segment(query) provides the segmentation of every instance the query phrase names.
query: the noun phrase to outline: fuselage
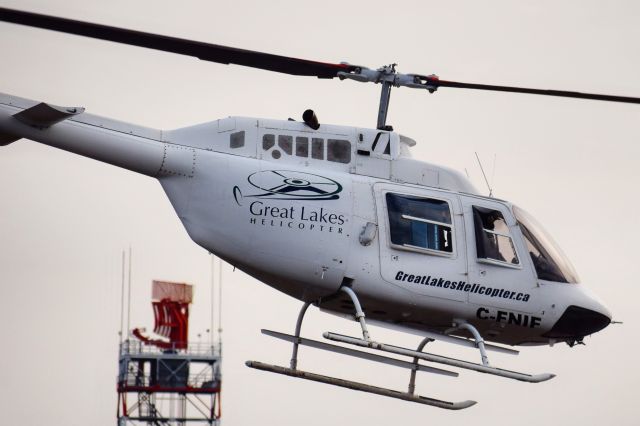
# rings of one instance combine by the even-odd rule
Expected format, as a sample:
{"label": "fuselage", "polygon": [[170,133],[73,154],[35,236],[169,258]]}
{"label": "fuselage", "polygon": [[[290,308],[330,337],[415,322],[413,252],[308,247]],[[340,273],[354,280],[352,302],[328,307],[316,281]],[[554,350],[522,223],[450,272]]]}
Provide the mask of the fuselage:
{"label": "fuselage", "polygon": [[579,282],[568,262],[530,216],[508,202],[479,195],[463,175],[449,169],[410,158],[409,149],[415,142],[394,132],[326,125],[314,130],[300,122],[233,117],[172,131],[158,131],[83,114],[42,129],[18,121],[12,116],[36,103],[6,96],[0,98],[0,134],[24,137],[158,178],[189,235],[196,243],[277,290],[335,314],[353,318],[353,304],[337,290],[346,284],[359,296],[368,320],[412,331],[445,331],[457,322],[466,321],[474,324],[486,340],[508,344],[545,344],[561,341],[575,341],[608,325],[611,313]]}

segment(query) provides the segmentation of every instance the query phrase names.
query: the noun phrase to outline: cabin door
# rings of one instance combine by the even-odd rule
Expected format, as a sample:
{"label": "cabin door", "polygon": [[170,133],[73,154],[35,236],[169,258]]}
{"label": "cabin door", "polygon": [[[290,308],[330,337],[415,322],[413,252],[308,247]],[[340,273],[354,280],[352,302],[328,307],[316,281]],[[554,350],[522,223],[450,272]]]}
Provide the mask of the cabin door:
{"label": "cabin door", "polygon": [[378,215],[381,275],[384,280],[418,295],[421,295],[463,302],[467,300],[467,266],[465,242],[465,227],[458,195],[435,190],[382,183],[374,186]]}
{"label": "cabin door", "polygon": [[474,285],[469,294],[469,301],[480,307],[490,307],[521,312],[533,312],[537,310],[534,294],[536,281],[528,258],[529,254],[524,245],[519,228],[509,208],[505,205],[496,201],[462,196],[462,204],[467,232],[469,282]]}

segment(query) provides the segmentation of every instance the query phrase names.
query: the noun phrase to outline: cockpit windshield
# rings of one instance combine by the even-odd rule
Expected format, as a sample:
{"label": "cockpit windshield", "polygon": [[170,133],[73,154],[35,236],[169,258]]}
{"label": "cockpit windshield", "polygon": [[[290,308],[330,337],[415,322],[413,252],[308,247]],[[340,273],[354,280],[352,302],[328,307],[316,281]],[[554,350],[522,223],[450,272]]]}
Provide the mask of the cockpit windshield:
{"label": "cockpit windshield", "polygon": [[569,283],[577,283],[579,279],[573,267],[557,245],[550,236],[531,215],[518,207],[514,206],[513,209],[514,213],[525,239],[527,247],[539,279],[549,281]]}

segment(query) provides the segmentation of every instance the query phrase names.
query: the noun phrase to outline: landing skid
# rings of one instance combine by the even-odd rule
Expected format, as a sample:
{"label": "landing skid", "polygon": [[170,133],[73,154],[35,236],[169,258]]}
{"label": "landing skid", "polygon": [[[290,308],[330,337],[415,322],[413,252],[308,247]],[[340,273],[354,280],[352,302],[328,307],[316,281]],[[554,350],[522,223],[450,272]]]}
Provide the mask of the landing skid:
{"label": "landing skid", "polygon": [[283,333],[263,329],[262,333],[269,336],[301,345],[359,358],[413,370],[422,371],[453,377],[458,377],[459,373],[405,361],[394,358],[386,357],[368,352],[359,351],[346,347],[334,345],[319,341],[290,335]]}
{"label": "landing skid", "polygon": [[[556,376],[549,373],[533,375],[497,368],[489,365],[486,349],[502,349],[498,347],[485,346],[484,341],[475,327],[463,321],[458,321],[450,331],[463,329],[471,333],[475,347],[479,349],[482,363],[476,363],[423,352],[424,345],[435,340],[434,336],[428,335],[422,340],[416,350],[376,342],[371,339],[365,320],[365,316],[355,292],[350,287],[342,287],[340,290],[349,295],[354,305],[356,319],[361,326],[362,338],[352,337],[330,332],[324,333],[324,338],[334,341],[412,358],[412,362],[384,356],[377,354],[300,337],[302,322],[310,303],[305,303],[299,313],[294,336],[269,330],[262,330],[263,334],[293,343],[292,357],[289,368],[247,360],[246,365],[252,368],[351,389],[446,409],[457,410],[467,408],[475,404],[475,401],[448,402],[415,394],[416,373],[420,371],[456,377],[458,373],[420,364],[421,360],[470,370],[531,383],[536,383],[548,380]],[[333,377],[321,375],[297,369],[298,349],[300,345],[409,369],[411,373],[407,392],[399,391]],[[518,353],[504,347],[503,352]]]}
{"label": "landing skid", "polygon": [[478,364],[466,361],[399,347],[395,346],[343,335],[334,333],[326,332],[323,336],[327,339],[340,342],[378,350],[399,355],[409,356],[428,361],[484,373],[531,383],[537,383],[548,380],[556,376],[548,373],[533,375],[492,367],[488,365]]}
{"label": "landing skid", "polygon": [[246,366],[261,370],[289,376],[323,383],[346,388],[408,401],[433,406],[440,408],[454,410],[458,410],[470,407],[477,403],[474,401],[450,402],[421,396],[410,393],[397,391],[343,379],[326,376],[308,372],[264,363],[256,361],[247,361]]}

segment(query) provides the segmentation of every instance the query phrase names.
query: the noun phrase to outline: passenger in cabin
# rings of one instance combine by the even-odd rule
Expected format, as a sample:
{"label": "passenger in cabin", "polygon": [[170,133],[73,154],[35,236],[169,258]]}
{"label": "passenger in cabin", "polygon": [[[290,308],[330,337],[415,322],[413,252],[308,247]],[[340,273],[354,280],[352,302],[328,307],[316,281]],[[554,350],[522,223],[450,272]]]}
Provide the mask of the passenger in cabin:
{"label": "passenger in cabin", "polygon": [[424,222],[419,222],[415,221],[411,222],[412,234],[412,245],[423,247],[433,250],[441,251],[451,253],[452,251],[451,230],[449,226],[442,225],[450,221],[448,211],[443,209],[439,210],[431,208],[429,216],[432,221],[438,223]]}
{"label": "passenger in cabin", "polygon": [[[429,228],[432,228],[429,238],[430,248],[441,251],[448,252],[452,252],[451,230],[449,226],[447,226],[436,224],[430,224]],[[437,211],[434,218],[437,222],[448,223],[450,219],[448,210],[441,209]]]}
{"label": "passenger in cabin", "polygon": [[[479,251],[479,257],[497,260],[505,262],[506,260],[502,254],[499,246],[498,237],[494,232],[503,232],[508,233],[508,228],[505,232],[506,224],[500,211],[474,207],[474,213],[476,224],[476,235]],[[480,225],[479,230],[477,225]]]}

